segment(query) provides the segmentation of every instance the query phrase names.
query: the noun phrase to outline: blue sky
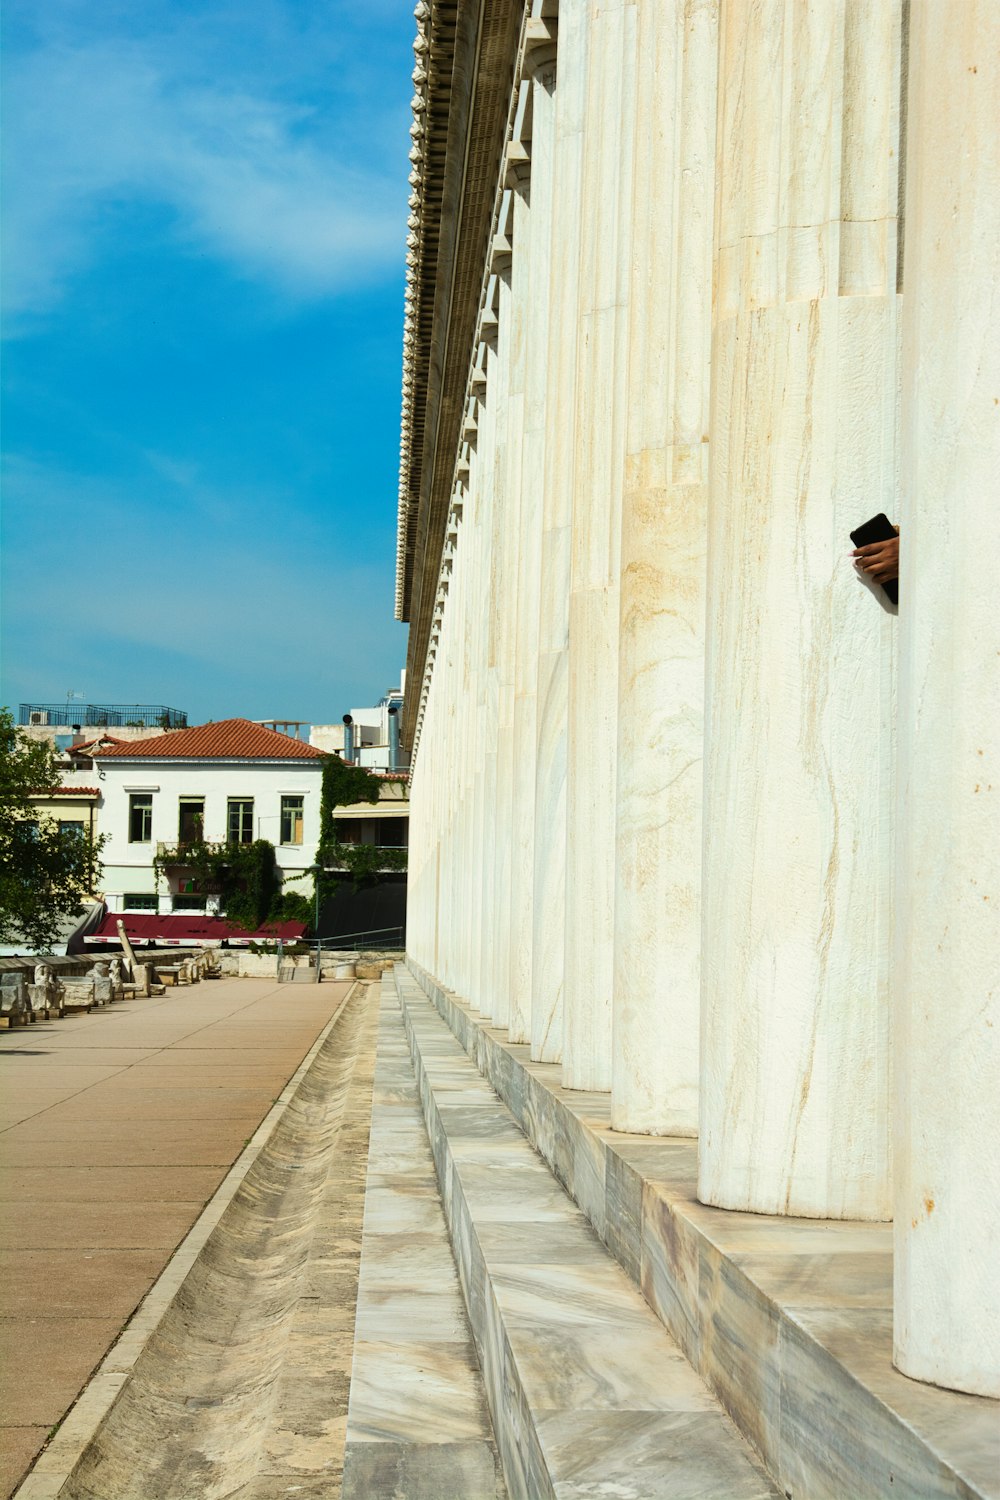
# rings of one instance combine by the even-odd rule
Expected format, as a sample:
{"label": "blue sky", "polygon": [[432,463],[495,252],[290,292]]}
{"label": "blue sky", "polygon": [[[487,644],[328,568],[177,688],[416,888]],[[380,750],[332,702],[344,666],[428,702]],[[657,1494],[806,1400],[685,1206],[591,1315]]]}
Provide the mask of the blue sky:
{"label": "blue sky", "polygon": [[6,0],[5,6],[3,664],[1,702],[60,701],[72,689],[93,701],[162,703],[189,711],[192,723],[240,714],[331,722],[398,680],[406,630],[392,619],[412,21],[408,0],[99,0]]}

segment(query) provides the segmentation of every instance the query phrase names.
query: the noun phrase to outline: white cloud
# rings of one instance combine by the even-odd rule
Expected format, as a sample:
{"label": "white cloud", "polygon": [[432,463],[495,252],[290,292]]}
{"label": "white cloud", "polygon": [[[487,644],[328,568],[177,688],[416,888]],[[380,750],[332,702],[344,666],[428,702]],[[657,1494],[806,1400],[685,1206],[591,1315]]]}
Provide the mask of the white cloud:
{"label": "white cloud", "polygon": [[[208,85],[185,70],[175,49],[119,38],[88,43],[54,39],[22,55],[8,82],[6,103],[8,151],[6,175],[6,303],[13,316],[45,311],[62,297],[75,271],[98,256],[103,236],[115,231],[116,210],[135,201],[167,209],[174,241],[189,255],[212,255],[246,278],[261,281],[298,300],[323,296],[398,264],[402,246],[402,134],[396,162],[367,154],[364,131],[341,130],[342,152],[325,121],[309,110],[266,95],[252,79],[249,88],[234,77]],[[385,113],[402,117],[401,101],[391,99]]]}

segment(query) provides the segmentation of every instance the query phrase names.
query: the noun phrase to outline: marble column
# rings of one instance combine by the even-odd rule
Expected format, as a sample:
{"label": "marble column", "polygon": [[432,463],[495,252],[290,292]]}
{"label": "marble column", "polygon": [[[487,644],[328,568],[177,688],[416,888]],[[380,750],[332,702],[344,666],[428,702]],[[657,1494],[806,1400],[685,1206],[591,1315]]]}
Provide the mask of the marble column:
{"label": "marble column", "polygon": [[899,3],[844,0],[817,7],[783,0],[723,0],[720,25],[707,634],[699,1197],[732,1209],[807,1216],[882,1219],[890,1215],[888,964],[890,934],[891,682],[895,619],[849,565],[850,530],[878,511],[896,514],[896,169],[898,161]]}
{"label": "marble column", "polygon": [[991,588],[1000,568],[1000,152],[1000,8],[991,0],[914,0],[911,10],[905,217],[900,624],[898,875],[895,980],[895,1363],[911,1377],[985,1396],[1000,1397],[1000,886],[1000,622]]}
{"label": "marble column", "polygon": [[507,1027],[510,998],[511,827],[514,765],[513,750],[513,704],[514,624],[516,609],[516,562],[519,506],[520,440],[523,387],[520,380],[521,322],[523,310],[513,297],[510,267],[499,276],[498,379],[495,456],[495,502],[499,519],[495,536],[494,649],[497,701],[496,732],[496,785],[492,850],[494,866],[493,902],[491,911],[493,951],[489,1014],[495,1026]]}
{"label": "marble column", "polygon": [[[516,632],[515,645],[513,747],[515,773],[512,813],[511,976],[508,1034],[510,1042],[530,1042],[532,1002],[536,760],[537,748],[537,689],[541,564],[552,185],[551,139],[554,45],[531,47],[526,56],[524,89],[531,116],[530,179],[523,170],[516,183],[514,246],[515,293],[523,297],[523,388]],[[536,158],[534,133],[536,100],[540,102],[538,153]],[[536,72],[547,69],[548,88]]]}
{"label": "marble column", "polygon": [[593,0],[588,9],[587,103],[584,117],[578,355],[575,422],[576,457],[571,532],[567,772],[567,855],[563,1081],[566,1088],[611,1090],[611,1027],[620,524],[624,466],[628,267],[635,58],[635,5],[629,0]]}
{"label": "marble column", "polygon": [[630,307],[627,456],[622,520],[613,1002],[612,1125],[619,1130],[691,1136],[697,1132],[702,765],[712,243],[717,30],[716,7],[704,0],[672,0],[639,9]]}
{"label": "marble column", "polygon": [[583,131],[586,100],[587,0],[562,0],[559,17],[558,70],[554,94],[542,73],[535,80],[533,142],[536,206],[544,155],[551,149],[552,189],[549,316],[547,341],[540,592],[536,705],[536,761],[533,880],[531,1055],[535,1061],[558,1062],[562,1059],[566,907],[566,780],[568,701],[568,617],[571,509],[576,467],[574,432],[577,351]]}
{"label": "marble column", "polygon": [[471,877],[481,882],[479,902],[481,915],[477,961],[477,1005],[484,1015],[491,1015],[493,987],[493,921],[494,862],[491,856],[495,837],[497,712],[496,631],[495,625],[497,580],[495,560],[498,541],[498,520],[495,489],[494,437],[498,399],[497,355],[495,349],[488,347],[485,358],[486,379],[477,450],[478,462],[478,488],[485,505],[483,604],[486,618],[482,659],[483,679],[482,745],[483,780],[482,803],[481,864]]}
{"label": "marble column", "polygon": [[[478,474],[478,445],[471,454],[468,496],[462,519],[463,545],[468,546],[473,565],[471,592],[475,603],[470,621],[473,673],[463,711],[461,732],[467,733],[469,738],[471,800],[470,813],[470,851],[466,874],[469,950],[469,969],[465,994],[471,1007],[478,1010],[481,1005],[481,972],[480,955],[483,927],[483,884],[484,796],[486,647],[487,633],[482,602],[487,585],[489,560],[486,545],[488,530],[484,496],[474,480]],[[477,422],[482,413],[481,402],[477,401]]]}

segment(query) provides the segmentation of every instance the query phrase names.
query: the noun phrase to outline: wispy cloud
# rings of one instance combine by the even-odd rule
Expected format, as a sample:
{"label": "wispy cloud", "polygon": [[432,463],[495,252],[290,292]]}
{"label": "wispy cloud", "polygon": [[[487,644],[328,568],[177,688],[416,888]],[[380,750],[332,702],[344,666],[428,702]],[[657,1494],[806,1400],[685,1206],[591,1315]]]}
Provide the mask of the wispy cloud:
{"label": "wispy cloud", "polygon": [[179,489],[169,480],[138,503],[131,487],[13,457],[5,465],[4,487],[20,518],[7,539],[5,695],[12,701],[59,696],[83,674],[90,694],[122,693],[123,664],[149,662],[146,685],[136,680],[131,690],[158,700],[168,689],[163,654],[174,658],[185,708],[206,717],[246,711],[279,688],[282,696],[302,717],[333,718],[352,705],[329,701],[331,683],[358,703],[397,671],[404,646],[403,631],[390,620],[390,578],[382,556],[358,557],[346,526],[341,536],[325,534],[285,496],[263,491],[229,497],[241,513],[238,527],[229,514],[219,516],[211,489]]}
{"label": "wispy cloud", "polygon": [[[213,256],[244,278],[265,283],[296,300],[321,297],[395,266],[401,253],[403,204],[401,181],[404,100],[395,95],[384,107],[383,130],[398,140],[396,160],[377,150],[378,131],[371,132],[372,101],[362,107],[368,125],[352,133],[350,100],[321,112],[270,92],[260,74],[198,77],[190,69],[189,37],[175,33],[169,40],[110,35],[90,42],[72,30],[41,38],[9,64],[6,104],[6,303],[14,318],[48,310],[63,296],[76,270],[91,264],[116,228],[122,209],[137,203],[165,209],[171,241],[185,254]],[[330,117],[336,113],[342,126],[339,140],[330,133]]]}

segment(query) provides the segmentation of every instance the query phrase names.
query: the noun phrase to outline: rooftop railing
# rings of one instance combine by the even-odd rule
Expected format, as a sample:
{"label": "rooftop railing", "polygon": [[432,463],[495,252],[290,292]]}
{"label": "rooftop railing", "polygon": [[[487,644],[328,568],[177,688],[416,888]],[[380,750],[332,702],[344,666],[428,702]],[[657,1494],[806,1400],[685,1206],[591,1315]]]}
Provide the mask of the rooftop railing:
{"label": "rooftop railing", "polygon": [[20,703],[19,708],[19,724],[23,726],[74,726],[100,728],[152,728],[175,729],[188,727],[187,712],[160,705],[106,704],[86,704],[69,701],[58,703]]}

